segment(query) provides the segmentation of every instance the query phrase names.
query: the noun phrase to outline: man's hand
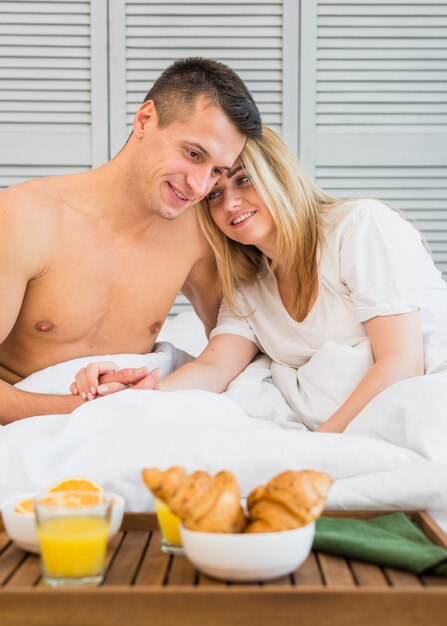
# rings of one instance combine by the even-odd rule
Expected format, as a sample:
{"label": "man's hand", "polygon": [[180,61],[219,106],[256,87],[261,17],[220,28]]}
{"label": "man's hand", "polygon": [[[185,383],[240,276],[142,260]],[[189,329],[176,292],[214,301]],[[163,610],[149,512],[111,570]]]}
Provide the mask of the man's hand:
{"label": "man's hand", "polygon": [[83,400],[92,400],[98,396],[103,396],[123,390],[127,388],[142,389],[158,389],[158,384],[162,375],[162,370],[157,368],[148,373],[148,367],[119,369],[118,365],[112,362],[95,362],[81,369],[76,375],[75,380],[70,386],[70,390],[73,395],[80,395]]}

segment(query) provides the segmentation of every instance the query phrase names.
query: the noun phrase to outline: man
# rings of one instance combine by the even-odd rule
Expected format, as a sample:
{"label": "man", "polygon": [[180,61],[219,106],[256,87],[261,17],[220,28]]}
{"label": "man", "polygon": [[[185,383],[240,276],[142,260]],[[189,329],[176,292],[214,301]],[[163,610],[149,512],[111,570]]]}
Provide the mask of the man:
{"label": "man", "polygon": [[259,137],[261,132],[260,116],[252,97],[239,77],[228,67],[207,59],[179,60],[166,70],[154,84],[135,116],[132,136],[118,155],[105,165],[85,173],[36,180],[17,185],[0,193],[0,299],[2,303],[0,322],[0,425],[32,415],[70,412],[83,402],[81,397],[31,394],[11,386],[33,372],[51,365],[82,356],[124,353],[147,353],[152,350],[157,336],[179,290],[188,297],[208,331],[215,324],[218,306],[214,263],[191,207],[206,195],[222,173],[230,168],[243,148],[247,136]]}

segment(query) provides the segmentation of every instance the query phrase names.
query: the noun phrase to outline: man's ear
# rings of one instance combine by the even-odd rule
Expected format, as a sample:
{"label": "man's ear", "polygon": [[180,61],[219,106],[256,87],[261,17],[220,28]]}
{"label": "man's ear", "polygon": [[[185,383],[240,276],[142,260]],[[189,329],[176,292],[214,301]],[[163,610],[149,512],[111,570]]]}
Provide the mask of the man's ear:
{"label": "man's ear", "polygon": [[133,130],[134,134],[137,138],[141,138],[144,134],[145,130],[148,126],[157,126],[158,122],[158,117],[155,103],[151,100],[148,100],[141,105],[135,115],[133,125]]}

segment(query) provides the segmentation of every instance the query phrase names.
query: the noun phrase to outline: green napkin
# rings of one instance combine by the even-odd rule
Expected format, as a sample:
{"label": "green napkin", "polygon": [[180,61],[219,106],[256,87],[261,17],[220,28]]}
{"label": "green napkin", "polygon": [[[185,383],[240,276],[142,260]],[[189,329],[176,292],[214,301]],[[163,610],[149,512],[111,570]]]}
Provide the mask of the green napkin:
{"label": "green napkin", "polygon": [[316,531],[313,548],[317,551],[325,552],[352,559],[364,561],[387,567],[400,568],[416,574],[427,574],[447,577],[447,549],[441,547],[432,543],[416,525],[403,512],[381,516],[368,520],[361,520],[346,518],[337,518],[321,517],[316,524]]}

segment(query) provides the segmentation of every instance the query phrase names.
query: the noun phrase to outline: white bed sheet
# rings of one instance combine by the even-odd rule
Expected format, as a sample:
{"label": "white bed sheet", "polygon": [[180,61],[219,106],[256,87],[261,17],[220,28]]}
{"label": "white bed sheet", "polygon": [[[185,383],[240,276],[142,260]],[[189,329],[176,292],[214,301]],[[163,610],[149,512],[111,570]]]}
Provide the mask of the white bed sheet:
{"label": "white bed sheet", "polygon": [[[39,416],[19,421],[0,429],[0,503],[13,495],[46,488],[57,480],[70,476],[82,475],[102,483],[105,488],[120,493],[126,498],[128,510],[149,510],[153,500],[141,480],[141,468],[157,466],[164,469],[176,463],[190,469],[199,468],[214,472],[224,468],[233,471],[239,480],[243,494],[284,469],[313,468],[329,472],[336,480],[328,496],[328,509],[427,509],[443,524],[447,508],[447,401],[447,373],[401,382],[389,388],[368,405],[343,435],[310,432],[294,429],[286,422],[251,417],[227,394],[220,395],[199,391],[181,391],[170,393],[129,390],[85,404],[70,415]],[[204,336],[192,313],[181,315],[165,328],[164,338],[173,340],[182,347],[197,353],[204,344]],[[37,374],[19,386],[37,391],[44,386],[60,392],[66,389],[77,363],[68,362]],[[164,354],[145,357],[117,356],[116,362],[129,364],[163,358],[171,366],[179,353],[165,348]],[[263,395],[254,387],[247,386],[247,394]]]}

